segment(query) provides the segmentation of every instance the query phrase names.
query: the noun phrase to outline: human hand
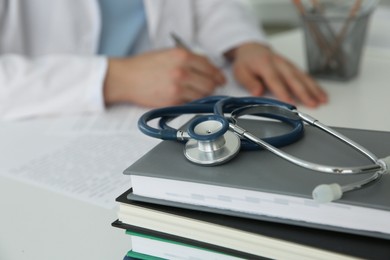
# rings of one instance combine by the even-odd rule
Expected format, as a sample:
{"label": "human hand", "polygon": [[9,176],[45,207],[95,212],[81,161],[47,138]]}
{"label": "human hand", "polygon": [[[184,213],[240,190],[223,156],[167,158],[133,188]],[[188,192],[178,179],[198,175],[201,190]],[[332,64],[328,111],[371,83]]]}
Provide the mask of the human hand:
{"label": "human hand", "polygon": [[248,43],[242,45],[227,53],[227,57],[233,60],[233,72],[236,80],[246,88],[252,95],[259,96],[263,94],[266,88],[274,94],[276,98],[289,103],[295,103],[295,99],[309,107],[314,107],[327,102],[327,96],[324,90],[312,79],[304,72],[299,69],[289,61],[283,57],[275,53],[269,48],[263,45],[256,43]]}
{"label": "human hand", "polygon": [[180,48],[173,48],[173,49],[151,52],[132,57],[124,58],[110,58],[104,87],[104,96],[106,104],[111,104],[121,102],[129,102],[143,106],[154,107],[167,106],[180,104],[210,95],[214,92],[217,87],[225,83],[225,78],[221,71],[209,62],[206,57],[194,54]]}

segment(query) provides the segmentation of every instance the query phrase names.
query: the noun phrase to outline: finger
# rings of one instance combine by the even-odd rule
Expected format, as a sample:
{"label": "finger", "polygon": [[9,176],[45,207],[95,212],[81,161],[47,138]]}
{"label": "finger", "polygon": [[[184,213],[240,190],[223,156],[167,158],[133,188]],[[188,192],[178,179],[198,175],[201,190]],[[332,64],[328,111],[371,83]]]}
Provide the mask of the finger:
{"label": "finger", "polygon": [[288,63],[285,63],[278,66],[280,73],[293,94],[305,105],[309,107],[315,107],[321,104],[327,102],[327,96],[325,92],[321,88],[318,84],[307,75],[303,72],[298,69],[293,65]]}
{"label": "finger", "polygon": [[234,68],[234,72],[236,80],[249,91],[252,95],[257,96],[261,96],[264,92],[264,87],[259,78],[254,74],[250,72],[251,71],[242,66],[239,66]]}
{"label": "finger", "polygon": [[170,51],[170,56],[175,60],[176,66],[190,68],[214,80],[219,85],[225,84],[226,80],[222,72],[215,66],[204,56],[198,55],[191,52],[182,48],[175,48]]}
{"label": "finger", "polygon": [[328,98],[327,94],[310,76],[303,72],[297,71],[297,75],[300,79],[305,85],[308,90],[311,94],[318,102],[323,104],[328,102]]}
{"label": "finger", "polygon": [[222,71],[212,64],[210,62],[206,57],[194,54],[190,60],[188,64],[190,68],[205,76],[210,78],[214,80],[218,85],[222,85],[226,83],[226,79]]}
{"label": "finger", "polygon": [[182,83],[181,87],[182,89],[180,98],[182,103],[188,102],[208,96],[208,94],[204,94],[204,92],[201,92],[196,89],[193,85],[186,83]]}
{"label": "finger", "polygon": [[178,105],[198,99],[203,98],[208,95],[205,95],[193,88],[192,86],[182,82],[179,86],[179,84],[175,84],[174,89],[174,93],[173,95],[169,95],[168,101],[164,103],[170,106],[171,105]]}
{"label": "finger", "polygon": [[[325,103],[329,100],[326,93],[309,75],[297,68],[294,64],[287,60],[283,59],[281,63],[286,65],[281,65],[282,71],[285,66],[289,70],[290,70],[302,85],[303,89],[307,92],[316,103],[317,104]],[[298,96],[300,94],[294,93]]]}
{"label": "finger", "polygon": [[189,68],[175,68],[171,73],[172,80],[174,84],[172,90],[174,91],[169,95],[177,97],[180,101],[184,96],[186,100],[192,100],[197,97],[203,97],[212,94],[218,86],[213,80]]}
{"label": "finger", "polygon": [[285,83],[289,88],[295,97],[306,106],[311,107],[315,107],[319,105],[319,102],[316,97],[312,95],[312,92],[307,86],[300,76],[296,75],[298,74],[294,68],[290,66],[286,63],[279,63],[277,67],[278,67],[279,73],[283,79]]}
{"label": "finger", "polygon": [[274,64],[271,63],[266,66],[263,66],[261,70],[256,72],[261,76],[261,77],[270,91],[275,95],[275,97],[285,102],[292,103],[294,103],[294,101],[291,97],[291,95],[288,89],[288,88],[280,78],[280,76]]}
{"label": "finger", "polygon": [[181,82],[183,85],[191,87],[192,90],[198,92],[202,95],[209,95],[213,93],[216,89],[218,87],[218,83],[217,83],[211,78],[197,71],[191,70],[186,71],[187,77],[183,78]]}

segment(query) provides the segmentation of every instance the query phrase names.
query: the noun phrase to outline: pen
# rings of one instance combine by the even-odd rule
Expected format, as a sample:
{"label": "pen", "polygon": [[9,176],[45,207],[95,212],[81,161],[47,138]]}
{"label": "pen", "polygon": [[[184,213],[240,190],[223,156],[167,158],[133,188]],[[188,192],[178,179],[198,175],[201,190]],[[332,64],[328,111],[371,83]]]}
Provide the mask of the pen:
{"label": "pen", "polygon": [[172,32],[170,35],[171,35],[171,37],[175,43],[176,47],[182,48],[188,51],[192,52],[188,45],[176,34]]}

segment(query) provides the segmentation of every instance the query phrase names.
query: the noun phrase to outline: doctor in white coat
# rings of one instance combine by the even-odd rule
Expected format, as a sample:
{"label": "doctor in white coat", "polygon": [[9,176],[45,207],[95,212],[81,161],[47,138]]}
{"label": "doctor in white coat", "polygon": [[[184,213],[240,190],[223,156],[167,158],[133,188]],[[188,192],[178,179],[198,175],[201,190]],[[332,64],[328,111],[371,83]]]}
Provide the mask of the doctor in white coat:
{"label": "doctor in white coat", "polygon": [[[217,66],[219,61],[228,61],[233,63],[233,69],[236,79],[254,95],[261,95],[267,87],[279,99],[290,102],[297,100],[308,106],[316,106],[326,101],[326,94],[315,82],[289,62],[268,48],[255,20],[239,2],[230,0],[141,0],[144,9],[147,41],[138,42],[138,49],[135,53],[118,55],[112,55],[99,51],[105,21],[100,0],[0,0],[0,119],[15,119],[39,116],[103,111],[107,105],[122,102],[128,102],[144,106],[161,106],[178,104],[212,94],[215,89],[225,82],[224,76]],[[195,43],[208,54],[210,59],[191,53],[184,49],[176,48],[170,36],[173,31],[187,42]],[[128,35],[126,31],[121,35]]]}

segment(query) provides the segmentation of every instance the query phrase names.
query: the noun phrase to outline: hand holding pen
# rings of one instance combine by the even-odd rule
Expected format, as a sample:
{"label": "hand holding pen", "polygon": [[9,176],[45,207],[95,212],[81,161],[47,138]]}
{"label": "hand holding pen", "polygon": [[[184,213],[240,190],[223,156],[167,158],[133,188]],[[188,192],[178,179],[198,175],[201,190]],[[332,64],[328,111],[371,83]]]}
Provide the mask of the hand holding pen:
{"label": "hand holding pen", "polygon": [[205,57],[191,52],[188,47],[181,41],[180,45],[177,37],[175,48],[149,52],[132,57],[122,58],[110,58],[108,61],[108,72],[106,76],[104,88],[104,96],[106,104],[112,104],[120,102],[130,102],[141,106],[154,107],[168,106],[181,104],[213,94],[217,88],[225,83],[225,78],[222,72]]}

